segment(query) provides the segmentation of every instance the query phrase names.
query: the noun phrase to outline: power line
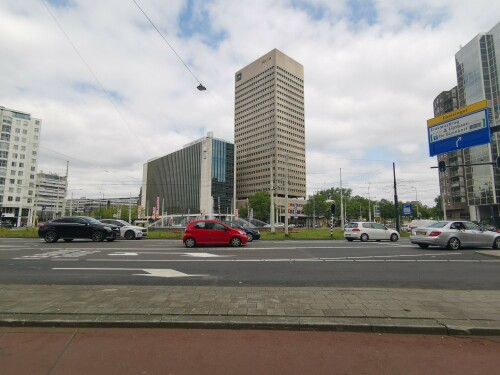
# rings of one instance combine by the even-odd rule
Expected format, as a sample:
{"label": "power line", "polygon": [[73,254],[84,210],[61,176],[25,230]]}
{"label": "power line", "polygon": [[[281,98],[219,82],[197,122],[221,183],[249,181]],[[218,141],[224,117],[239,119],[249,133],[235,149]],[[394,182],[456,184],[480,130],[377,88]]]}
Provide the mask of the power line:
{"label": "power line", "polygon": [[196,88],[201,91],[207,90],[206,89],[201,82],[191,70],[181,57],[157,27],[145,12],[139,5],[135,0],[132,0],[145,17],[153,27],[158,33],[168,46],[174,53],[182,63],[199,84]]}

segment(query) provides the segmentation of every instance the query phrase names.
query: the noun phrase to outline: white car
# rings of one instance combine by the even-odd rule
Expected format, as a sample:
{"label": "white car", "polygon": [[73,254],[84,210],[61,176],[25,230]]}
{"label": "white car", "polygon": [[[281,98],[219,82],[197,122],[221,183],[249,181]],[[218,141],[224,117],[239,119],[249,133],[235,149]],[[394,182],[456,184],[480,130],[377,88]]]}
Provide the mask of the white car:
{"label": "white car", "polygon": [[396,231],[388,228],[384,225],[379,223],[371,222],[352,222],[347,224],[344,230],[344,238],[350,242],[354,240],[359,240],[363,242],[370,240],[389,240],[393,242],[398,241],[399,237],[399,233]]}
{"label": "white car", "polygon": [[120,236],[128,240],[136,239],[139,240],[147,236],[147,229],[143,227],[133,225],[124,220],[108,219],[103,219],[99,222],[116,225],[120,228]]}

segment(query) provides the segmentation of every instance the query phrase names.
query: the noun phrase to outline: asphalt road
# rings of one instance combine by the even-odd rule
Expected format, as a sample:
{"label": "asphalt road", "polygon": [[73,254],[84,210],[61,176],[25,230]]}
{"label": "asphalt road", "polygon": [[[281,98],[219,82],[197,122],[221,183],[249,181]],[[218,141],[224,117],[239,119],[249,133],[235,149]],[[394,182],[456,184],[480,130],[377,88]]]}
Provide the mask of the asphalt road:
{"label": "asphalt road", "polygon": [[490,257],[477,253],[475,249],[462,249],[456,252],[443,249],[421,249],[404,238],[397,243],[383,242],[307,241],[255,241],[241,248],[221,247],[203,247],[192,249],[185,248],[180,240],[157,240],[125,241],[96,243],[85,241],[62,242],[48,244],[39,239],[0,239],[0,284],[121,285],[156,285],[283,286],[368,287],[465,289],[480,290],[500,290],[500,258]]}

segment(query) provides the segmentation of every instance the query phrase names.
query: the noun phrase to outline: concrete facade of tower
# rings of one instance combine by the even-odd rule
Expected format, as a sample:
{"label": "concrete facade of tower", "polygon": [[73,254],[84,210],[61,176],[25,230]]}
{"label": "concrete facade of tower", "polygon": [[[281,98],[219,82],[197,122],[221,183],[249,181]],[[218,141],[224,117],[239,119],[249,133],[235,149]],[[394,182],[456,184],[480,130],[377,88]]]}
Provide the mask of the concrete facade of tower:
{"label": "concrete facade of tower", "polygon": [[272,173],[275,196],[279,198],[285,196],[285,182],[288,173],[288,198],[306,199],[305,115],[304,110],[304,66],[276,49],[271,51],[235,73],[235,162],[236,184],[236,200],[245,200],[259,191],[270,191],[271,181],[271,164],[273,169]]}

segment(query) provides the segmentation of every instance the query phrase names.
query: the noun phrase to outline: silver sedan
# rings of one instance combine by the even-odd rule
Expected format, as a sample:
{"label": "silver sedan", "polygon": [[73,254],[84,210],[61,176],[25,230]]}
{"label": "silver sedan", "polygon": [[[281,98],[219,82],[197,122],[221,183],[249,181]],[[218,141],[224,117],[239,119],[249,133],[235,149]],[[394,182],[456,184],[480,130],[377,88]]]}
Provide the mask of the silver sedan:
{"label": "silver sedan", "polygon": [[426,227],[422,227],[413,229],[410,236],[411,243],[416,244],[425,249],[431,246],[447,247],[448,249],[457,250],[463,247],[491,247],[495,249],[500,249],[500,233],[488,231],[474,223],[466,221],[439,221]]}

